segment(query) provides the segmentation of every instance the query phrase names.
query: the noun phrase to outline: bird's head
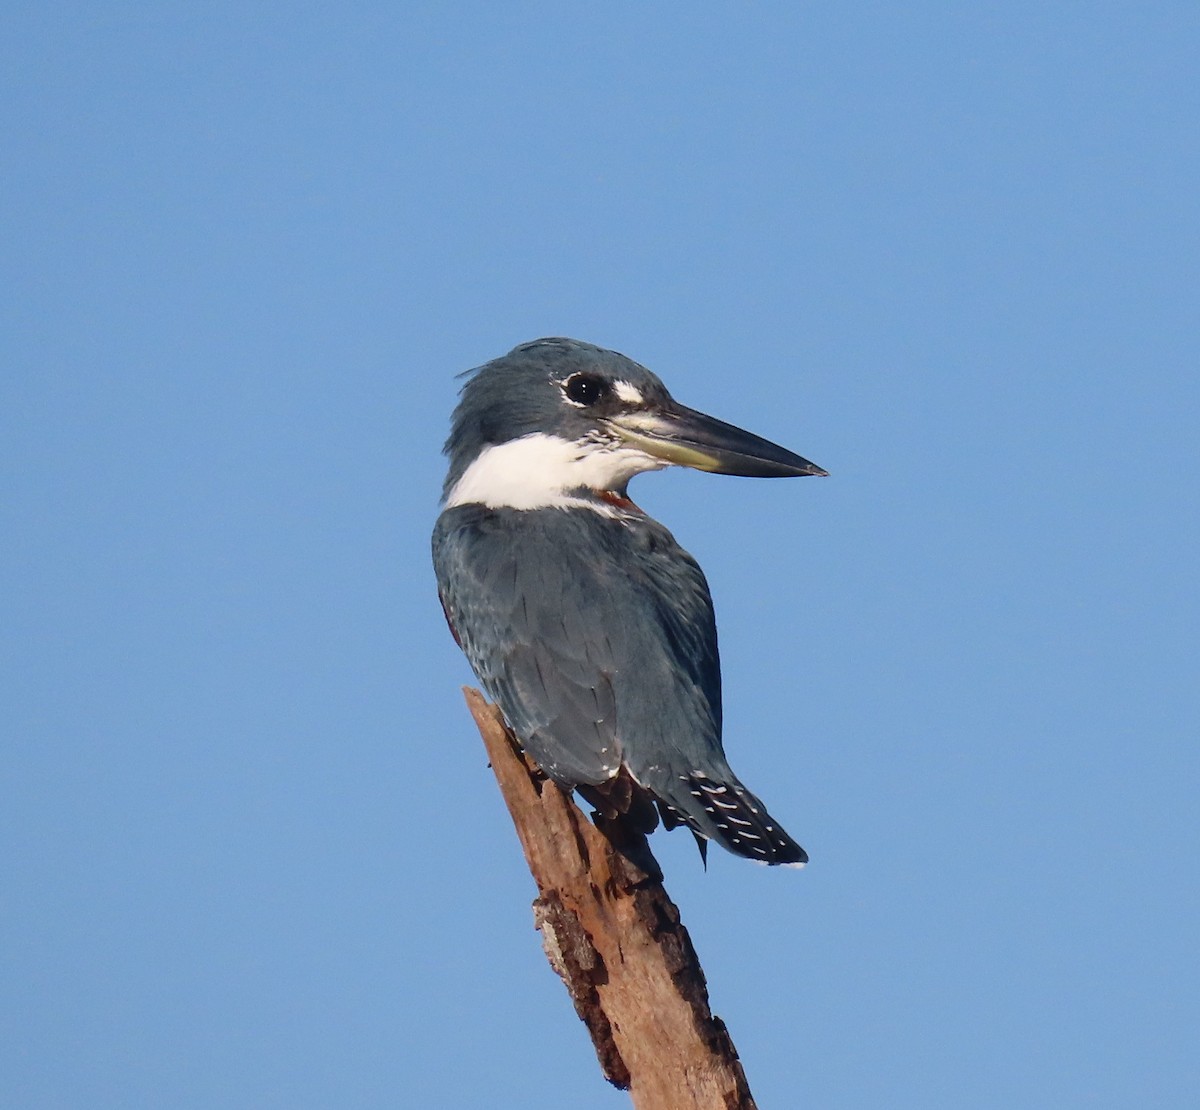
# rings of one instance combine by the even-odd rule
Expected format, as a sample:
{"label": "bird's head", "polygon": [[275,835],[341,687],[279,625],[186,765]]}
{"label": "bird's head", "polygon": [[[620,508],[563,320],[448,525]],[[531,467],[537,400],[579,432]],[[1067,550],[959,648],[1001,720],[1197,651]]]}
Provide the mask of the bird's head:
{"label": "bird's head", "polygon": [[825,475],[826,471],[783,447],[677,403],[656,375],[621,354],[572,339],[550,338],[529,342],[471,372],[455,411],[445,451],[451,461],[444,491],[446,506],[476,502],[495,507],[538,508],[569,503],[573,492],[584,490],[622,495],[631,476],[675,464],[718,473],[759,477]]}

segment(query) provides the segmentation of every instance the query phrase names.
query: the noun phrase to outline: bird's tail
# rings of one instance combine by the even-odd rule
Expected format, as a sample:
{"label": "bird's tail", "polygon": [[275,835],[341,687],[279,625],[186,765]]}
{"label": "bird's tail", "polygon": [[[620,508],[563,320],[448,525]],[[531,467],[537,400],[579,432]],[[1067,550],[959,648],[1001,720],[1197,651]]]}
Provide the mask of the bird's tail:
{"label": "bird's tail", "polygon": [[761,801],[730,772],[717,779],[699,771],[677,776],[679,786],[668,791],[651,788],[666,827],[671,828],[685,823],[698,836],[713,840],[734,854],[766,864],[802,866],[808,861],[808,854],[773,819]]}

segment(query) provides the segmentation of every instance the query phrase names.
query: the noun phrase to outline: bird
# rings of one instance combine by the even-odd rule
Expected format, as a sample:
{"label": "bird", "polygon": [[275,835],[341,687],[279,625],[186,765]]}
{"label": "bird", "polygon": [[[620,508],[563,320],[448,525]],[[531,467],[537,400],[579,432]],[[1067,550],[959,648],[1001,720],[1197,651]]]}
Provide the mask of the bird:
{"label": "bird", "polygon": [[466,374],[444,449],[449,464],[431,544],[439,595],[452,634],[490,698],[498,705],[519,744],[546,776],[568,792],[576,791],[603,816],[625,818],[641,831],[688,826],[706,863],[709,840],[737,855],[771,865],[803,866],[809,857],[733,772],[723,749],[720,663],[713,605],[705,574],[669,531],[631,501],[626,486],[635,475],[673,465],[748,477],[825,476],[824,469],[778,445],[680,404],[654,373],[620,353],[577,340],[552,336],[528,342]]}

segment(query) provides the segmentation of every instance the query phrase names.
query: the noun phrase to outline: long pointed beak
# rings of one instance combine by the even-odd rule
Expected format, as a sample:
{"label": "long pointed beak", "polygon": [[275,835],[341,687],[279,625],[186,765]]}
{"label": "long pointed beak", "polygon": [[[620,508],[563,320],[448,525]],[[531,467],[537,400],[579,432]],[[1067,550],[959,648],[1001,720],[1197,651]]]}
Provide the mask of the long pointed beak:
{"label": "long pointed beak", "polygon": [[632,445],[666,462],[715,473],[755,477],[828,476],[825,470],[789,450],[737,427],[671,401],[667,406],[654,410],[640,410],[611,417],[606,421],[614,431]]}

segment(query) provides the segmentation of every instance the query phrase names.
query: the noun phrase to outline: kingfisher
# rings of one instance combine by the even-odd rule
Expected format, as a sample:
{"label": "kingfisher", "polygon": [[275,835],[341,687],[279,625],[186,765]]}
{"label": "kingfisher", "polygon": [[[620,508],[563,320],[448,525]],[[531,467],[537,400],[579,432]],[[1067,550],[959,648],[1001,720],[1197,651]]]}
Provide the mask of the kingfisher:
{"label": "kingfisher", "polygon": [[564,337],[531,341],[468,373],[444,449],[450,463],[432,543],[439,593],[450,629],[489,696],[500,708],[522,749],[565,791],[576,791],[605,817],[627,819],[643,832],[687,826],[705,855],[710,839],[738,855],[767,864],[803,865],[809,858],[730,768],[723,748],[720,666],[713,604],[703,571],[666,528],[643,512],[628,496],[627,485],[636,474],[678,465],[716,473],[756,477],[824,476],[826,470],[776,444],[677,403],[655,373],[617,352]]}

